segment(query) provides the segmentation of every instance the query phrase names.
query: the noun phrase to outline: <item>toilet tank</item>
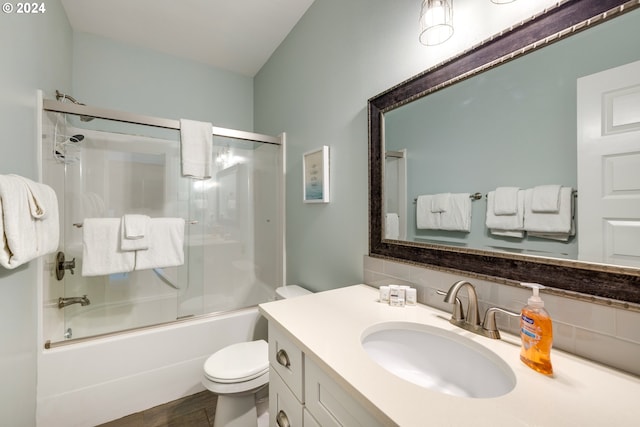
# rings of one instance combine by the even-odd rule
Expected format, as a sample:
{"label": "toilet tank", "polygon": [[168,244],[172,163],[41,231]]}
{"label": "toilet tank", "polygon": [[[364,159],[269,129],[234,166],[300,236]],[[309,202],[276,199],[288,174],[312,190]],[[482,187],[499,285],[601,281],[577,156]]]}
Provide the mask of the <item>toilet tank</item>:
{"label": "toilet tank", "polygon": [[297,285],[285,285],[276,289],[276,300],[278,300],[296,297],[304,295],[311,294],[311,292]]}

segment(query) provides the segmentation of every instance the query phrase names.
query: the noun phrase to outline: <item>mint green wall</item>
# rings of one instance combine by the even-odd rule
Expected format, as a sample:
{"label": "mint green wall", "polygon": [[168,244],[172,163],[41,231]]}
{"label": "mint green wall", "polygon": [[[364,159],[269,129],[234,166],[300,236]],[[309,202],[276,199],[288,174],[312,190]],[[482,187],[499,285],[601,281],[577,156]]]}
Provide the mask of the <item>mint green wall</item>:
{"label": "mint green wall", "polygon": [[[297,283],[314,290],[325,290],[362,281],[362,256],[368,252],[367,118],[366,100],[400,78],[393,72],[369,72],[387,63],[387,58],[378,54],[381,43],[386,46],[385,36],[395,41],[399,36],[396,23],[403,20],[403,12],[394,3],[409,4],[407,1],[394,2],[375,0],[316,0],[301,20],[257,75],[254,82],[255,131],[263,133],[287,132],[286,227],[287,283]],[[303,204],[302,199],[302,154],[324,145],[330,146],[331,203],[327,204]],[[394,31],[376,31],[387,26],[388,20]]]}
{"label": "mint green wall", "polygon": [[75,98],[88,105],[172,119],[186,118],[211,122],[216,126],[242,130],[253,130],[253,78],[214,68],[204,64],[125,44],[92,34],[75,32],[73,38],[73,82],[72,93]]}
{"label": "mint green wall", "polygon": [[[55,93],[55,89],[69,90],[71,86],[71,29],[59,0],[47,0],[45,13],[37,15],[1,14],[0,19],[0,111],[0,126],[2,133],[0,140],[0,174],[16,173],[37,180],[36,139],[36,89],[42,89],[50,98]],[[37,313],[36,262],[33,261],[14,270],[0,269],[0,346],[0,424],[15,427],[35,426],[36,388],[36,361]]]}
{"label": "mint green wall", "polygon": [[[417,42],[419,2],[410,0],[316,0],[301,20],[257,75],[254,82],[255,131],[265,133],[287,132],[287,230],[287,282],[300,284],[316,290],[324,290],[361,282],[363,273],[363,255],[368,254],[368,180],[367,99],[421,71],[448,54],[447,47],[428,49]],[[323,145],[330,146],[331,180],[331,202],[327,205],[302,203],[302,154]]]}

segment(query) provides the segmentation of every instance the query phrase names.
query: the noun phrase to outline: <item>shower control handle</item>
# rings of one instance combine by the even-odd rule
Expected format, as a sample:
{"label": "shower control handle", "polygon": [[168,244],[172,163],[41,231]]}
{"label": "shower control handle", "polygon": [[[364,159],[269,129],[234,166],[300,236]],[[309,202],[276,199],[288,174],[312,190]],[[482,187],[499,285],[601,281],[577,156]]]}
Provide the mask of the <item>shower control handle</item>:
{"label": "shower control handle", "polygon": [[279,427],[290,427],[290,423],[286,414],[283,410],[280,410],[277,415],[276,418],[276,422]]}
{"label": "shower control handle", "polygon": [[56,277],[59,281],[63,279],[65,274],[65,270],[69,270],[71,274],[74,274],[74,269],[76,268],[75,261],[75,257],[70,261],[65,261],[65,257],[64,253],[60,251],[56,256],[56,267],[55,269],[56,273]]}
{"label": "shower control handle", "polygon": [[277,353],[276,355],[276,359],[280,365],[285,366],[283,367],[289,368],[290,364],[290,361],[288,355],[284,349],[280,349]]}

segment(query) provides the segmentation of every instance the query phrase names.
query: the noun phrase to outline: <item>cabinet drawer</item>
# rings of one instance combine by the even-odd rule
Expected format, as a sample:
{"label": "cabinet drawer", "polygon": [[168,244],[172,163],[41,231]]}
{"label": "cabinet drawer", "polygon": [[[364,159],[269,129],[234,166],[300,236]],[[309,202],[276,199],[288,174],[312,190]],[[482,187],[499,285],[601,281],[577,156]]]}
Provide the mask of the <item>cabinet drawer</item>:
{"label": "cabinet drawer", "polygon": [[306,408],[320,426],[326,427],[355,426],[368,427],[374,427],[384,425],[377,420],[343,389],[339,386],[323,371],[307,357],[305,361],[305,386]]}
{"label": "cabinet drawer", "polygon": [[304,370],[303,362],[304,363],[303,353],[287,338],[281,330],[273,326],[271,322],[269,324],[269,359],[271,367],[275,370],[300,402],[304,404],[303,372]]}
{"label": "cabinet drawer", "polygon": [[278,374],[274,373],[270,373],[269,390],[269,425],[273,427],[283,426],[298,427],[303,427],[303,406],[296,398]]}

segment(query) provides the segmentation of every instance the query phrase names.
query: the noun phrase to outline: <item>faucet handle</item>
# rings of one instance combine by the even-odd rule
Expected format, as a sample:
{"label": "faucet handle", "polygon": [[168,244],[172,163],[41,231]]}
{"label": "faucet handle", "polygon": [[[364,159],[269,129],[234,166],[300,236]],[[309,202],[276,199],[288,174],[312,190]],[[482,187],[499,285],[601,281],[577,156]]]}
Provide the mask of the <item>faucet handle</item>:
{"label": "faucet handle", "polygon": [[[457,296],[455,299],[454,307],[452,315],[452,318],[457,321],[461,321],[464,320],[464,314],[461,301]],[[439,295],[446,296],[448,292],[437,289],[436,292]]]}
{"label": "faucet handle", "polygon": [[499,312],[499,313],[503,313],[513,317],[520,317],[520,314],[496,307],[492,307],[487,309],[482,326],[484,334],[485,335],[490,338],[496,339],[500,339],[500,334],[496,324],[495,314]]}

